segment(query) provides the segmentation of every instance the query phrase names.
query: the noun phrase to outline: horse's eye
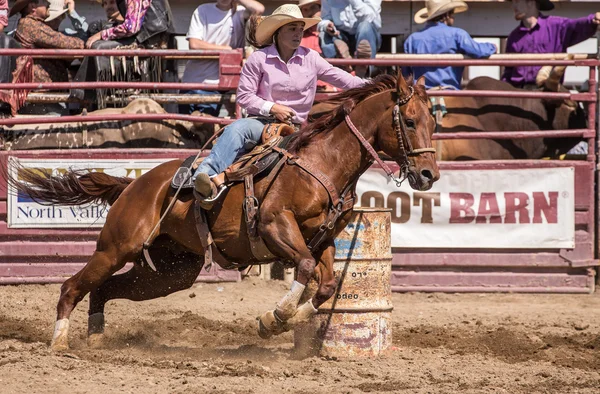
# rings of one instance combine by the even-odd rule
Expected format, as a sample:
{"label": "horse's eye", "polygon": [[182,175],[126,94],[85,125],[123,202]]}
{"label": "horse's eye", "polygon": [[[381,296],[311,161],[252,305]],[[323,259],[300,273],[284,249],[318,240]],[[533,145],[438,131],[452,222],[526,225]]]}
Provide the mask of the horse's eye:
{"label": "horse's eye", "polygon": [[413,119],[406,119],[406,126],[409,128],[415,128],[415,123]]}

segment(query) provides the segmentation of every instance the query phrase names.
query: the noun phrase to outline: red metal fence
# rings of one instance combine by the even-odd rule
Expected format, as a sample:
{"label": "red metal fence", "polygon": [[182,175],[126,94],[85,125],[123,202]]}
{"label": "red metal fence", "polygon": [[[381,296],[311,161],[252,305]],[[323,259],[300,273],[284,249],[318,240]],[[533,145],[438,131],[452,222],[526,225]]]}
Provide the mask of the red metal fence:
{"label": "red metal fence", "polygon": [[[452,248],[394,249],[392,285],[395,291],[509,291],[532,292],[590,292],[594,290],[595,268],[598,264],[596,228],[597,198],[595,188],[596,164],[596,109],[597,93],[596,68],[600,63],[593,59],[561,60],[472,60],[443,59],[427,60],[409,57],[380,60],[331,60],[332,64],[421,65],[454,65],[458,66],[479,65],[573,65],[590,67],[589,91],[584,93],[555,93],[488,91],[431,91],[431,96],[483,96],[569,99],[588,103],[588,129],[508,132],[502,131],[446,133],[435,135],[433,139],[513,139],[547,137],[580,137],[589,140],[589,150],[586,160],[551,161],[547,160],[508,161],[440,162],[442,173],[447,170],[466,171],[535,168],[573,168],[575,176],[575,249],[505,249],[499,250],[473,249],[458,245]],[[38,282],[57,281],[81,267],[93,250],[97,230],[75,229],[34,230],[8,228],[6,195],[0,193],[0,283]],[[21,158],[98,159],[183,158],[194,152],[182,150],[71,150],[0,152],[0,159],[4,165],[10,155]],[[241,57],[226,57],[218,51],[152,51],[152,55],[173,56],[219,56],[225,89],[234,87],[231,81],[235,80],[232,70],[239,70]],[[122,86],[116,83],[60,84],[0,84],[0,88],[33,88],[60,89],[78,87],[92,88]],[[160,115],[110,115],[97,119],[91,116],[84,117],[86,121],[117,119],[131,119],[148,120],[160,117],[172,119],[217,121],[174,114]],[[1,125],[66,121],[84,121],[81,117],[20,119],[0,119]],[[191,85],[168,83],[144,84],[140,83],[139,88],[170,89]],[[51,52],[53,56],[92,55],[91,51],[60,50]],[[97,55],[132,55],[132,50],[120,51],[97,51]],[[226,273],[212,272],[209,280],[221,280]],[[0,50],[0,54],[22,54],[14,50]],[[28,50],[26,54],[43,55],[44,51],[34,52]],[[236,279],[236,274],[226,279]],[[230,120],[218,120],[220,124]],[[128,83],[127,88],[137,84]]]}

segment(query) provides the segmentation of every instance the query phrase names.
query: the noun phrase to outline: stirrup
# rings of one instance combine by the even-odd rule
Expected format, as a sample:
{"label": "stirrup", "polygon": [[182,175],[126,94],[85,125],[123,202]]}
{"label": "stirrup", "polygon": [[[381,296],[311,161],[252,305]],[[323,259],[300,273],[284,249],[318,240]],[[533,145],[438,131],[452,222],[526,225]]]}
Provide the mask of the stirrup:
{"label": "stirrup", "polygon": [[220,197],[227,188],[228,185],[222,184],[217,189],[216,195],[206,198],[202,197],[194,188],[193,193],[195,197],[199,204],[203,209],[208,210],[212,209],[214,203],[220,199]]}

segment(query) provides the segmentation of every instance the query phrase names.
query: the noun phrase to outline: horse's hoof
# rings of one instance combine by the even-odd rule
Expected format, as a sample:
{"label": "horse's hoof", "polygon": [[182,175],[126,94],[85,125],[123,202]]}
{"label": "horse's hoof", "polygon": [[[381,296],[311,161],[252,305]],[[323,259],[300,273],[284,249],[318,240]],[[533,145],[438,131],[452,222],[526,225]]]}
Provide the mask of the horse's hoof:
{"label": "horse's hoof", "polygon": [[53,340],[50,346],[51,351],[54,352],[61,352],[68,351],[69,349],[69,345],[66,336],[64,337],[60,337]]}
{"label": "horse's hoof", "polygon": [[258,332],[259,336],[264,339],[269,339],[274,335],[278,335],[284,332],[289,331],[289,327],[287,326],[286,322],[280,319],[277,315],[275,311],[268,311],[261,316],[258,320],[259,321]]}
{"label": "horse's hoof", "polygon": [[260,318],[257,318],[258,324],[258,329],[257,329],[259,337],[263,339],[269,339],[273,336],[272,332],[267,329],[264,325]]}
{"label": "horse's hoof", "polygon": [[104,345],[104,334],[89,334],[87,340],[87,346],[93,349],[98,349],[103,347]]}
{"label": "horse's hoof", "polygon": [[68,319],[61,319],[56,321],[55,328],[51,344],[51,351],[65,351],[69,349],[68,339],[69,321]]}

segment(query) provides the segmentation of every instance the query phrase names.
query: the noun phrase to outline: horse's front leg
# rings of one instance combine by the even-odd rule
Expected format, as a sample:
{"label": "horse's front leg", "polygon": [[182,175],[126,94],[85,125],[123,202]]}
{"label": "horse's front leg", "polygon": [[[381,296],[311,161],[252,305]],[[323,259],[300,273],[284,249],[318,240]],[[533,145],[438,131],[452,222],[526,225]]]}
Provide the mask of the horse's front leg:
{"label": "horse's front leg", "polygon": [[334,293],[337,286],[337,281],[335,277],[334,270],[335,244],[332,242],[324,248],[319,258],[317,281],[318,281],[318,288],[313,297],[299,307],[294,315],[287,322],[287,328],[290,329],[299,324],[308,320],[317,312],[317,308],[326,302]]}
{"label": "horse's front leg", "polygon": [[[267,217],[267,220],[262,220],[259,229],[260,235],[267,241],[267,245],[274,254],[293,261],[297,270],[297,278],[292,284],[290,290],[277,304],[275,310],[267,312],[259,318],[259,335],[264,339],[292,329],[288,321],[297,314],[298,304],[308,282],[314,275],[316,261],[308,249],[292,212],[286,211]],[[312,299],[300,307],[308,315],[316,314],[316,309],[313,305]]]}

